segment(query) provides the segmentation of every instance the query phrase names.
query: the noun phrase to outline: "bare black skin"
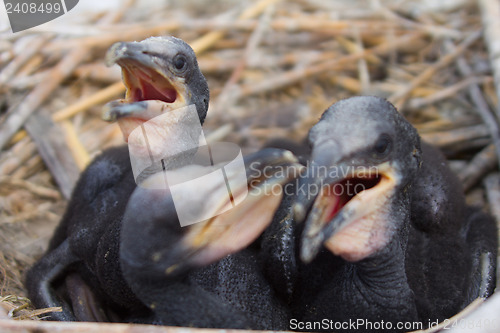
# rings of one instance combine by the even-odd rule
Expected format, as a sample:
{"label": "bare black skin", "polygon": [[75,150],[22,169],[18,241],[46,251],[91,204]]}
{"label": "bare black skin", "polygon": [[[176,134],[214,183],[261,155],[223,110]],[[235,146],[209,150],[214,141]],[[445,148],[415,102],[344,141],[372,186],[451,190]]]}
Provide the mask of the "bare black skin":
{"label": "bare black skin", "polygon": [[[189,228],[180,228],[174,206],[171,198],[166,190],[151,190],[139,188],[134,191],[124,215],[120,249],[120,261],[125,279],[130,287],[143,303],[150,308],[149,316],[139,321],[164,325],[197,327],[283,330],[287,328],[289,313],[285,303],[281,302],[262,273],[262,261],[259,241],[252,242],[249,246],[229,255],[207,266],[201,265],[192,258],[198,253],[203,252],[205,248],[187,247],[182,243]],[[275,165],[284,167],[290,165],[290,161],[279,162],[284,151],[276,149],[265,149],[244,158],[248,167],[255,162],[261,163],[261,167]],[[249,179],[253,178],[251,170],[247,169]],[[218,241],[216,238],[211,244],[217,245]]]}
{"label": "bare black skin", "polygon": [[[383,207],[390,212],[384,226],[391,230],[389,238],[382,248],[374,251],[361,260],[350,260],[335,254],[320,245],[340,232],[342,223],[352,223],[343,207],[331,221],[324,221],[320,231],[311,236],[312,224],[319,222],[310,216],[305,226],[299,224],[298,228],[302,235],[300,249],[294,253],[310,263],[306,264],[297,259],[296,275],[284,281],[293,281],[291,301],[292,317],[302,321],[320,321],[326,318],[335,322],[363,319],[378,323],[382,321],[392,323],[392,331],[396,331],[397,322],[422,322],[424,327],[431,321],[441,321],[457,313],[477,297],[487,297],[493,292],[496,280],[497,228],[492,218],[477,209],[466,206],[462,189],[458,180],[449,169],[443,156],[438,150],[426,144],[421,145],[417,132],[387,101],[374,97],[355,97],[336,103],[325,112],[319,122],[311,131],[309,137],[312,148],[312,161],[317,165],[332,166],[376,166],[389,161],[392,171],[402,179]],[[294,210],[299,221],[311,214],[310,206],[316,198],[300,195],[295,199]],[[337,182],[341,180],[307,175],[301,179],[301,184]],[[289,257],[281,266],[290,268]],[[376,331],[367,327],[358,327],[364,331]],[[377,208],[375,216],[383,216]],[[292,243],[289,247],[290,252],[296,246]],[[480,268],[485,263],[486,271]],[[381,140],[383,132],[386,139]],[[344,331],[351,331],[348,326]]]}

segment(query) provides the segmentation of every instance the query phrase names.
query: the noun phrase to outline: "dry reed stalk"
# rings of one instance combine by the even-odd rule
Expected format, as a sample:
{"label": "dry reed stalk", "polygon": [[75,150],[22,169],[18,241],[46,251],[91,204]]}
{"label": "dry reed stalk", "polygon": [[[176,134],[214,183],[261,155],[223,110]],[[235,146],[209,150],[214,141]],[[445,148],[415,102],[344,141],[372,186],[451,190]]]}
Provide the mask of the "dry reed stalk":
{"label": "dry reed stalk", "polygon": [[298,82],[309,77],[342,68],[347,64],[373,54],[380,55],[386,54],[404,44],[410,43],[415,39],[420,38],[421,34],[410,34],[389,41],[358,53],[341,57],[336,59],[329,59],[319,63],[311,65],[306,68],[300,68],[291,70],[267,79],[262,82],[243,85],[235,92],[235,98],[240,98],[252,95],[264,93],[280,89]]}
{"label": "dry reed stalk", "polygon": [[80,170],[72,156],[71,150],[64,140],[60,139],[65,136],[61,128],[54,125],[49,116],[45,115],[44,112],[38,112],[30,117],[25,126],[27,131],[36,143],[39,153],[42,157],[55,180],[64,197],[67,199],[70,197],[73,187],[78,177]]}
{"label": "dry reed stalk", "polygon": [[[497,98],[500,99],[500,3],[495,0],[479,0],[479,6],[481,10],[481,16],[484,29],[484,36],[488,49],[489,57],[493,72]],[[496,115],[498,120],[500,120],[500,105],[497,103]]]}
{"label": "dry reed stalk", "polygon": [[72,117],[78,113],[86,110],[94,106],[98,105],[103,104],[108,101],[124,92],[125,87],[121,81],[119,81],[87,97],[85,97],[74,103],[65,108],[53,113],[52,118],[53,121],[58,122]]}
{"label": "dry reed stalk", "polygon": [[474,43],[478,40],[481,35],[481,30],[473,33],[461,42],[454,51],[440,58],[434,65],[430,66],[423,72],[412,80],[409,85],[401,89],[389,97],[398,110],[403,110],[412,91],[416,88],[432,78],[437,72],[450,64]]}
{"label": "dry reed stalk", "polygon": [[496,149],[494,144],[491,144],[482,150],[469,162],[465,168],[461,170],[458,175],[461,180],[463,184],[464,190],[466,192],[468,191],[482,179],[484,175],[493,170],[498,164],[497,156],[495,152]]}
{"label": "dry reed stalk", "polygon": [[[497,118],[495,118],[494,113],[490,109],[486,100],[484,97],[478,84],[474,83],[469,86],[469,94],[471,99],[476,107],[476,109],[482,119],[484,124],[488,127],[492,141],[496,149],[496,155],[500,162],[500,126]],[[456,61],[458,69],[462,76],[467,77],[471,77],[473,73],[472,69],[463,57],[458,57]],[[445,41],[445,47],[451,51],[454,51],[454,45],[449,41]]]}
{"label": "dry reed stalk", "polygon": [[472,85],[484,84],[492,81],[492,78],[489,76],[484,76],[480,77],[476,76],[471,76],[473,77],[468,77],[450,86],[444,88],[436,92],[425,97],[414,98],[409,102],[408,107],[411,109],[420,109],[432,104],[451,98],[455,96],[461,91],[468,88]]}
{"label": "dry reed stalk", "polygon": [[484,184],[486,188],[486,191],[490,209],[492,214],[496,220],[498,225],[500,225],[500,205],[498,204],[500,201],[500,173],[492,173],[484,179]]}
{"label": "dry reed stalk", "polygon": [[229,97],[237,83],[244,74],[244,70],[248,63],[252,63],[253,58],[257,48],[264,36],[264,32],[269,28],[269,26],[274,8],[273,4],[266,6],[255,30],[251,34],[247,41],[243,56],[239,63],[232,72],[229,78],[224,85],[215,102],[215,107],[219,112],[223,109],[225,110],[224,114],[231,115],[232,105],[235,100]]}
{"label": "dry reed stalk", "polygon": [[489,134],[488,128],[484,125],[476,125],[472,126],[440,132],[424,133],[421,134],[422,138],[426,141],[430,143],[439,147],[447,147],[455,145],[459,145],[464,144],[470,141],[482,138],[487,138]]}
{"label": "dry reed stalk", "polygon": [[15,56],[14,60],[4,67],[0,73],[0,87],[7,84],[20,69],[27,63],[46,45],[49,40],[54,37],[51,35],[45,36],[31,36],[29,48],[23,46],[23,51]]}
{"label": "dry reed stalk", "polygon": [[35,184],[31,182],[20,179],[17,179],[12,177],[0,176],[0,186],[10,186],[27,190],[32,193],[41,198],[52,200],[58,200],[62,198],[59,192],[50,188]]}
{"label": "dry reed stalk", "polygon": [[88,54],[80,49],[76,49],[71,52],[62,59],[47,75],[43,84],[36,86],[30,94],[16,107],[10,110],[7,119],[0,126],[0,150],[7,144],[15,133],[24,125],[26,121],[45,100],[51,95],[53,91],[59,87],[63,80],[67,78],[78,65],[87,58]]}
{"label": "dry reed stalk", "polygon": [[256,333],[263,333],[269,331],[262,331],[254,330],[250,331],[229,329],[191,329],[179,327],[158,326],[134,324],[102,323],[80,322],[61,322],[39,321],[17,321],[0,319],[0,327],[2,327],[2,332],[9,333],[23,333],[28,332],[47,333],[51,332],[84,333],[99,333],[103,332],[114,333],[185,333],[195,331],[198,333],[243,333],[247,332]]}
{"label": "dry reed stalk", "polygon": [[87,152],[85,148],[79,139],[76,131],[72,123],[67,120],[63,120],[60,124],[64,132],[67,145],[70,147],[70,151],[79,170],[83,170],[90,162],[90,157]]}
{"label": "dry reed stalk", "polygon": [[74,74],[76,77],[90,81],[94,81],[101,82],[109,84],[114,83],[121,80],[121,72],[118,67],[109,67],[105,66],[102,60],[99,60],[94,63],[82,65],[75,69]]}

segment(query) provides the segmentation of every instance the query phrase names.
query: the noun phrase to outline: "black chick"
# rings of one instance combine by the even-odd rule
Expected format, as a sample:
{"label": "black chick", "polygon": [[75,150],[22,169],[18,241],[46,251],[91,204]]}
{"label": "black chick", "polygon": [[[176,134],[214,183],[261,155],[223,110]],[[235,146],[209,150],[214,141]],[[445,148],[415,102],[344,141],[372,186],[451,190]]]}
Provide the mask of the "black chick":
{"label": "black chick", "polygon": [[[150,310],[149,315],[137,321],[166,325],[219,328],[262,329],[275,330],[287,328],[289,315],[286,305],[279,300],[262,273],[259,243],[256,239],[269,224],[281,200],[281,192],[277,189],[298,173],[290,171],[299,167],[291,152],[275,149],[264,149],[245,158],[247,182],[241,185],[248,188],[248,196],[231,210],[200,223],[181,228],[177,213],[182,207],[175,205],[168,189],[151,189],[140,187],[135,190],[129,202],[123,219],[120,248],[120,261],[125,279],[134,293]],[[216,197],[216,188],[225,189],[227,184],[217,182],[213,184],[209,182],[196,189],[197,195],[207,198],[206,202],[185,202],[193,212],[227,206],[227,197]],[[149,178],[146,182],[153,184],[161,183],[164,176],[160,173]],[[244,188],[232,187],[231,192],[236,196],[245,192]],[[194,195],[187,188],[185,194],[177,194],[190,199]],[[181,172],[197,173],[195,169],[186,170]]]}
{"label": "black chick", "polygon": [[[437,320],[442,320],[458,312],[475,298],[490,296],[495,285],[495,262],[497,250],[497,228],[490,217],[476,209],[466,206],[460,185],[437,150],[421,142],[417,132],[397,111],[390,103],[378,97],[355,97],[338,102],[329,108],[310,132],[309,137],[312,148],[310,165],[299,186],[308,188],[305,194],[299,191],[293,208],[298,221],[307,218],[302,237],[300,256],[305,263],[299,267],[293,302],[294,307],[292,329],[351,331],[375,331],[379,330],[402,331],[418,328],[410,324],[420,321],[424,327]],[[307,321],[317,321],[316,326],[307,325]]]}
{"label": "black chick", "polygon": [[[74,190],[65,214],[50,243],[46,254],[26,273],[26,285],[30,299],[37,308],[62,306],[63,311],[52,313],[50,319],[57,320],[105,321],[120,320],[128,311],[137,312],[147,310],[130,290],[122,275],[118,256],[119,238],[123,213],[129,198],[136,187],[127,146],[107,150],[95,159],[82,174]],[[108,62],[118,62],[122,67],[124,82],[127,88],[126,99],[110,104],[104,116],[106,120],[117,120],[126,140],[133,128],[164,112],[191,104],[195,105],[202,124],[208,110],[209,92],[207,82],[199,69],[194,52],[184,41],[173,37],[152,37],[141,42],[117,43],[108,52]],[[158,108],[150,108],[151,101]],[[119,318],[114,313],[122,313]]]}

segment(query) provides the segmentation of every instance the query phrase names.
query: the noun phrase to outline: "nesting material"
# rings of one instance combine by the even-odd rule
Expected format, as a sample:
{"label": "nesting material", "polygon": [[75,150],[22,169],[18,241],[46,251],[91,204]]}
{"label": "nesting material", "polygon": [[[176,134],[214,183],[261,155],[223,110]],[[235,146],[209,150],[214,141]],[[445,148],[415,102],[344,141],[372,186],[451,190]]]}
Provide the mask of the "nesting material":
{"label": "nesting material", "polygon": [[[197,53],[200,66],[210,85],[211,103],[204,129],[208,141],[229,141],[240,145],[245,153],[255,151],[268,140],[284,137],[300,142],[330,104],[353,95],[375,95],[388,98],[414,124],[424,139],[442,148],[447,157],[455,161],[465,188],[486,211],[491,209],[498,220],[498,175],[487,175],[498,170],[500,146],[499,126],[500,110],[498,53],[493,53],[500,40],[500,4],[495,0],[441,2],[429,1],[328,1],[311,0],[211,1],[210,6],[199,0],[152,2],[142,8],[138,1],[124,1],[115,11],[83,12],[75,22],[51,23],[19,33],[0,31],[0,330],[10,332],[40,327],[49,330],[100,332],[99,325],[29,322],[42,318],[48,310],[34,310],[30,308],[22,282],[23,273],[43,252],[54,228],[59,220],[80,172],[95,155],[107,147],[124,144],[118,127],[100,120],[101,106],[125,93],[118,67],[104,67],[104,54],[113,42],[139,40],[156,35],[174,35],[187,41]],[[106,331],[130,331],[125,325],[106,326]],[[156,332],[174,332],[180,329],[150,328]]]}

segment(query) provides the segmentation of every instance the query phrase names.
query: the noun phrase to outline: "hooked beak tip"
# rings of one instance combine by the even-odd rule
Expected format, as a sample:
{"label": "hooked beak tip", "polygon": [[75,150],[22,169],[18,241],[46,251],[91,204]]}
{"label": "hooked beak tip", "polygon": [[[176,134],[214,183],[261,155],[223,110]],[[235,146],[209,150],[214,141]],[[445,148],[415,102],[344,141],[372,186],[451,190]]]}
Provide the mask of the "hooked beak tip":
{"label": "hooked beak tip", "polygon": [[316,256],[320,249],[322,244],[322,240],[320,236],[318,235],[319,236],[308,237],[304,237],[302,241],[302,244],[300,254],[301,260],[305,263],[310,263]]}
{"label": "hooked beak tip", "polygon": [[110,67],[115,64],[124,55],[127,50],[126,43],[122,42],[118,42],[118,43],[113,44],[107,52],[105,56],[105,62],[106,66]]}
{"label": "hooked beak tip", "polygon": [[295,203],[295,205],[293,207],[293,211],[295,220],[298,222],[302,222],[305,218],[306,214],[304,205],[301,203]]}

